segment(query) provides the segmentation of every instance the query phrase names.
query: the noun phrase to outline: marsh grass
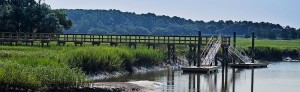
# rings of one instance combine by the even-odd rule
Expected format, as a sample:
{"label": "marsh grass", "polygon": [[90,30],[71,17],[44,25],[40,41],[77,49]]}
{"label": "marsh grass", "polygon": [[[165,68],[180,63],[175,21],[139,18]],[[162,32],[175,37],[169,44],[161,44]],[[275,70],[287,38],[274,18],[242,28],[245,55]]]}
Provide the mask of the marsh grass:
{"label": "marsh grass", "polygon": [[8,46],[0,46],[0,82],[1,88],[13,87],[38,90],[37,89],[53,87],[76,87],[86,85],[89,81],[88,74],[95,73],[103,71],[111,71],[126,70],[131,71],[133,66],[152,65],[159,65],[165,60],[164,53],[159,51],[142,47],[135,49],[131,49],[127,47],[123,46],[114,47],[106,46],[84,46],[80,47],[70,46],[53,46],[41,48],[42,47]]}
{"label": "marsh grass", "polygon": [[[266,47],[268,47],[280,49],[296,50],[300,50],[300,40],[277,40],[261,39],[255,39],[255,46]],[[241,38],[237,38],[237,44],[238,46],[246,48],[251,47],[251,39]]]}
{"label": "marsh grass", "polygon": [[[291,56],[295,58],[296,58],[299,56],[300,50],[300,40],[278,40],[260,39],[255,39],[255,47],[254,49],[255,59],[257,59],[271,61],[281,61],[283,56]],[[251,49],[251,39],[241,38],[237,38],[237,45],[243,49],[250,55]]]}
{"label": "marsh grass", "polygon": [[73,50],[68,54],[68,58],[66,61],[73,67],[78,67],[85,71],[89,73],[91,73],[99,71],[110,71],[125,70],[129,70],[129,72],[133,65],[134,66],[139,66],[148,65],[150,66],[154,65],[158,65],[164,61],[165,60],[164,53],[151,49],[142,48],[132,49],[125,47],[108,47],[102,46],[104,47],[84,47]]}
{"label": "marsh grass", "polygon": [[53,87],[73,87],[85,85],[85,83],[88,83],[87,77],[83,72],[78,69],[72,69],[66,66],[46,65],[38,64],[40,65],[35,65],[23,64],[25,63],[20,64],[19,62],[5,60],[1,60],[0,65],[3,67],[0,67],[0,83],[2,86],[9,87],[23,88],[27,89],[38,90],[42,88]]}
{"label": "marsh grass", "polygon": [[162,63],[162,61],[165,61],[166,59],[166,55],[165,53],[154,50],[150,50],[146,48],[139,48],[135,50],[133,50],[133,52],[135,55],[136,59],[134,63],[134,65],[139,66],[149,66],[158,65]]}

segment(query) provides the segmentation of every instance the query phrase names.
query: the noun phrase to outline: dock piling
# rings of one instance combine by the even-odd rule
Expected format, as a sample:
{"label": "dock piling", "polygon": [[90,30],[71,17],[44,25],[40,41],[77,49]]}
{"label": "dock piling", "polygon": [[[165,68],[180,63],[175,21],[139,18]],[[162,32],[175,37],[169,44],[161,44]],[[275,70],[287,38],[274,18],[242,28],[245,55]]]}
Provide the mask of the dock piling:
{"label": "dock piling", "polygon": [[200,67],[201,63],[201,57],[200,59],[201,55],[201,51],[200,53],[202,41],[201,31],[198,31],[198,45],[197,58],[197,62],[198,60],[197,64],[198,62],[197,67]]}
{"label": "dock piling", "polygon": [[[234,41],[233,46],[235,50],[236,47],[236,32],[234,32],[233,35],[233,43]],[[236,62],[235,58],[233,56],[233,64],[237,63]]]}
{"label": "dock piling", "polygon": [[251,53],[252,51],[251,55],[252,59],[252,63],[254,63],[254,57],[255,55],[254,50],[254,46],[255,34],[256,33],[252,32],[252,48]]}

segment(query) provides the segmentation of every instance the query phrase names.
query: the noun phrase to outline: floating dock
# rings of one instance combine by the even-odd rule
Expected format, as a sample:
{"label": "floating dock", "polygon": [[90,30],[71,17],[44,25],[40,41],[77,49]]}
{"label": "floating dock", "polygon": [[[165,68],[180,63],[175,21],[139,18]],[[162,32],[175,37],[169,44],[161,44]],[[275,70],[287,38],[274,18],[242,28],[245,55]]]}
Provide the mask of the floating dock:
{"label": "floating dock", "polygon": [[246,63],[242,64],[229,64],[227,65],[233,68],[267,68],[268,64],[269,63]]}
{"label": "floating dock", "polygon": [[188,67],[184,67],[182,68],[183,72],[187,72],[198,73],[213,73],[218,72],[218,68],[219,70],[220,66],[199,66],[201,67],[194,66],[190,66]]}

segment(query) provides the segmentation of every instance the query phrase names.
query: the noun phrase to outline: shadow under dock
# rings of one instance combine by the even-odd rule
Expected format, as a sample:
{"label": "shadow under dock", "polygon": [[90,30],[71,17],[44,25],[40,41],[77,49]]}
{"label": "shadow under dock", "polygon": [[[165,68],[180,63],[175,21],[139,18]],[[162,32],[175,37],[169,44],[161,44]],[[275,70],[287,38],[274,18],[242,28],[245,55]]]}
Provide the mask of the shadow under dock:
{"label": "shadow under dock", "polygon": [[268,64],[269,63],[246,63],[242,64],[229,64],[227,65],[233,68],[267,68]]}
{"label": "shadow under dock", "polygon": [[218,72],[218,68],[219,70],[220,66],[199,66],[201,67],[193,66],[188,66],[190,67],[185,67],[181,68],[183,71],[184,72],[201,73],[213,73]]}

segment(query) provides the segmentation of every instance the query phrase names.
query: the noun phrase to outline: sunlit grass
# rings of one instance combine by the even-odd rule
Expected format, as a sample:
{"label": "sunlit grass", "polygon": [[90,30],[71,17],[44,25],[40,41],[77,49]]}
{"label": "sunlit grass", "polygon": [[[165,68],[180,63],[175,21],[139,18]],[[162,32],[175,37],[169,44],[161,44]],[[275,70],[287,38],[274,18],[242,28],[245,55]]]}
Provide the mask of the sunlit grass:
{"label": "sunlit grass", "polygon": [[132,66],[153,65],[159,65],[165,60],[164,53],[153,49],[148,49],[144,47],[139,47],[136,49],[132,49],[124,46],[112,47],[104,45],[100,46],[72,46],[73,45],[61,46],[52,45],[48,47],[37,47],[15,46],[0,46],[0,84],[3,87],[12,87],[32,89],[38,89],[48,87],[74,87],[85,85],[89,80],[87,74],[100,72],[103,71],[107,71],[130,70]]}
{"label": "sunlit grass", "polygon": [[[255,39],[255,46],[273,47],[275,48],[282,49],[293,49],[300,50],[300,40],[277,40],[261,39]],[[237,38],[237,45],[245,48],[250,47],[251,47],[252,42],[250,38],[249,39],[241,38]]]}

